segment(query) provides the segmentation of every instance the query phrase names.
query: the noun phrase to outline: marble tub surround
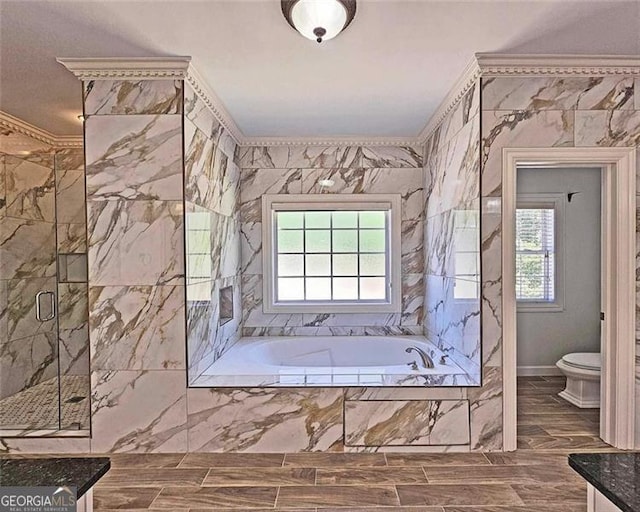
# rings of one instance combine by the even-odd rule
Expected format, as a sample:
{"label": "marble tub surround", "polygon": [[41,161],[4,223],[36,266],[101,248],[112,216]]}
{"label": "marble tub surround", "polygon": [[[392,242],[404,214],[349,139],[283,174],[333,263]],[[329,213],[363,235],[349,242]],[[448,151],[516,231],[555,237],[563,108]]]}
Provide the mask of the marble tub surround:
{"label": "marble tub surround", "polygon": [[[241,148],[239,158],[241,167],[240,198],[240,212],[242,243],[243,317],[243,336],[269,335],[350,334],[363,333],[414,334],[420,331],[423,313],[423,194],[421,159],[411,148],[346,147],[334,148],[296,146],[292,147]],[[403,304],[401,313],[380,315],[370,314],[312,314],[264,313],[262,297],[262,226],[261,197],[266,194],[322,194],[369,194],[396,193],[402,196],[402,218],[401,235]],[[335,184],[329,189],[322,189],[317,181],[325,178],[333,180]],[[300,167],[276,167],[296,162],[305,165]],[[254,166],[266,159],[271,163],[258,167]]]}
{"label": "marble tub surround", "polygon": [[[186,237],[186,274],[188,371],[190,384],[240,338],[242,321],[241,276],[240,170],[234,161],[236,144],[225,135],[225,131],[211,111],[190,85],[185,84],[184,123],[184,182]],[[229,321],[220,322],[220,290],[231,286],[232,314]]]}
{"label": "marble tub surround", "polygon": [[479,209],[480,179],[480,84],[476,80],[428,139],[425,146],[425,162],[423,172],[425,196],[424,247],[424,334],[448,354],[451,359],[480,381],[481,373],[480,300],[480,226]]}

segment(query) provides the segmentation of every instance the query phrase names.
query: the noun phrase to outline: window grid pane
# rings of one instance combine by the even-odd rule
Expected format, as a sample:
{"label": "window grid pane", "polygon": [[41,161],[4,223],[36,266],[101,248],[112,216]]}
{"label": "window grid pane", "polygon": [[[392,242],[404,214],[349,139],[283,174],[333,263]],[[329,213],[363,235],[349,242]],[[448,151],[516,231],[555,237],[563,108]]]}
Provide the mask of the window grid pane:
{"label": "window grid pane", "polygon": [[[389,236],[389,212],[353,211],[355,212],[329,211],[308,212],[300,211],[275,211],[275,238],[274,265],[277,302],[307,302],[374,302],[387,301],[390,293]],[[286,214],[284,225],[279,224],[281,214]],[[341,264],[342,268],[338,270],[335,266]],[[302,278],[292,279],[295,275]],[[344,258],[351,257],[351,261]]]}
{"label": "window grid pane", "polygon": [[516,297],[518,301],[547,302],[553,302],[555,298],[555,212],[553,208],[518,208],[516,212]]}

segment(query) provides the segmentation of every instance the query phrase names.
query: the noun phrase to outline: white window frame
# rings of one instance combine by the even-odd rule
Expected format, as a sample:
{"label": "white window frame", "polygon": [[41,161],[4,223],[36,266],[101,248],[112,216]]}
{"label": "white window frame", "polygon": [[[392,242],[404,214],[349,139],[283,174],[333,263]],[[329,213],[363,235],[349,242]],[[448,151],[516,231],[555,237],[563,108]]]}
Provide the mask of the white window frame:
{"label": "white window frame", "polygon": [[[269,195],[262,195],[263,298],[263,312],[269,313],[400,313],[402,302],[401,257],[401,194],[343,194]],[[275,282],[276,274],[274,264],[274,210],[288,209],[294,211],[329,210],[384,210],[389,211],[387,261],[389,287],[389,300],[384,302],[357,301],[299,302],[278,303],[275,299]]]}
{"label": "white window frame", "polygon": [[554,209],[554,249],[555,261],[554,290],[555,298],[553,302],[528,300],[517,300],[517,312],[531,312],[548,313],[564,311],[564,291],[565,287],[564,264],[565,257],[564,248],[564,236],[565,214],[566,194],[538,193],[534,194],[518,194],[516,210],[531,208]]}

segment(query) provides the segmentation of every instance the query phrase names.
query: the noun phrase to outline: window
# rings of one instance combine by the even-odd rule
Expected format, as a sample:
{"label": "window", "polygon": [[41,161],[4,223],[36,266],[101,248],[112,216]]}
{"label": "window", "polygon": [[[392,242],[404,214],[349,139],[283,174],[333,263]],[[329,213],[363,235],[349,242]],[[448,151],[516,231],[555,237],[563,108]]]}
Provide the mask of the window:
{"label": "window", "polygon": [[562,266],[561,239],[560,235],[563,217],[564,196],[547,194],[519,196],[516,212],[516,296],[519,310],[562,310],[562,275],[560,271]]}
{"label": "window", "polygon": [[212,224],[211,213],[204,211],[193,211],[186,214],[186,271],[187,293],[187,301],[211,302],[211,284],[213,267],[211,254],[212,250],[211,241]]}
{"label": "window", "polygon": [[264,312],[270,312],[399,312],[401,300],[400,259],[400,195],[328,195],[268,195],[263,197],[263,214]]}

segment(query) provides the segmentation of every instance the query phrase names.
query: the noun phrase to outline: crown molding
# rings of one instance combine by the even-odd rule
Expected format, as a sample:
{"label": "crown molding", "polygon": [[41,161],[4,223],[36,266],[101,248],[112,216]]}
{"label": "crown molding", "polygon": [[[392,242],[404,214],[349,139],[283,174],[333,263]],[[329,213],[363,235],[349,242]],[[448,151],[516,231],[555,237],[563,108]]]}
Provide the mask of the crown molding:
{"label": "crown molding", "polygon": [[477,53],[465,68],[422,131],[414,137],[359,137],[355,136],[317,137],[253,137],[245,136],[218,96],[191,64],[191,57],[129,58],[57,58],[59,62],[81,80],[134,79],[152,80],[157,79],[182,79],[189,83],[225,129],[239,146],[342,146],[351,145],[374,146],[422,146],[476,82],[482,77],[547,76],[640,76],[640,56],[576,55],[514,55],[490,53]]}
{"label": "crown molding", "polygon": [[416,146],[421,145],[417,137],[376,137],[374,136],[365,138],[354,136],[340,136],[336,137],[303,137],[299,138],[283,137],[244,137],[239,145],[244,147],[249,146],[356,146]]}
{"label": "crown molding", "polygon": [[175,79],[185,79],[191,59],[188,55],[178,57],[156,57],[134,58],[57,58],[56,60],[81,80],[139,79],[150,80]]}
{"label": "crown molding", "polygon": [[230,135],[238,145],[242,145],[242,141],[246,138],[229,113],[221,100],[202,77],[194,66],[190,65],[187,70],[185,80],[189,83],[196,93],[211,111],[223,127]]}
{"label": "crown molding", "polygon": [[5,112],[0,111],[0,127],[5,128],[13,132],[19,133],[50,146],[54,149],[73,148],[79,148],[83,147],[83,136],[57,136],[49,132],[24,121]]}
{"label": "crown molding", "polygon": [[640,56],[584,55],[541,55],[537,54],[521,55],[510,55],[490,53],[477,53],[475,58],[483,76],[583,76],[631,75],[640,77]]}

